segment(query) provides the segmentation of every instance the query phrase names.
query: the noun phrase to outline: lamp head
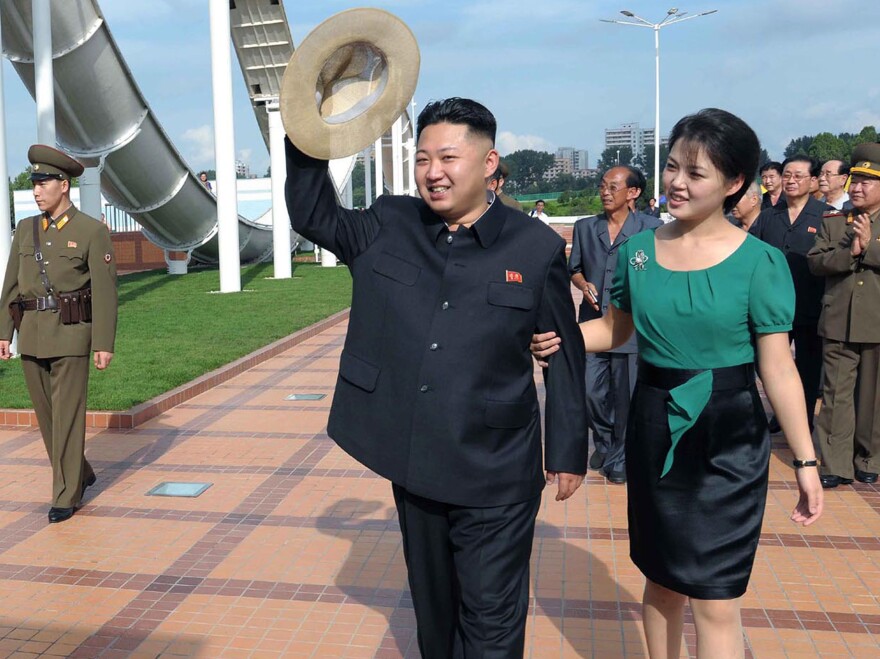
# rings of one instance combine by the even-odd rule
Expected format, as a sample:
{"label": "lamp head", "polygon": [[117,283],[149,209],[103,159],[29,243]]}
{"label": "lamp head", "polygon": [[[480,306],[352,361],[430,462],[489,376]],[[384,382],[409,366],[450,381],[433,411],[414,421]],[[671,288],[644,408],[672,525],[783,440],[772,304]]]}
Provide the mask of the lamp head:
{"label": "lamp head", "polygon": [[667,11],[667,15],[674,15],[678,13],[678,8],[671,8]]}
{"label": "lamp head", "polygon": [[621,10],[620,13],[625,16],[632,18],[634,17],[634,15],[631,11],[627,10]]}

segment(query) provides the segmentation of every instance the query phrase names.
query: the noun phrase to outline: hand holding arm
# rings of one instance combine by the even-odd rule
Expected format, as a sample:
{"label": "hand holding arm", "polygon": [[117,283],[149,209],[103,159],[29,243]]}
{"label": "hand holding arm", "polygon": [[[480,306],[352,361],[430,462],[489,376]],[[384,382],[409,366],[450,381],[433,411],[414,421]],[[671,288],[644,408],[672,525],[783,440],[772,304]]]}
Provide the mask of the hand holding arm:
{"label": "hand holding arm", "polygon": [[0,340],[0,360],[6,360],[10,359],[11,355],[10,344],[11,342],[7,340]]}

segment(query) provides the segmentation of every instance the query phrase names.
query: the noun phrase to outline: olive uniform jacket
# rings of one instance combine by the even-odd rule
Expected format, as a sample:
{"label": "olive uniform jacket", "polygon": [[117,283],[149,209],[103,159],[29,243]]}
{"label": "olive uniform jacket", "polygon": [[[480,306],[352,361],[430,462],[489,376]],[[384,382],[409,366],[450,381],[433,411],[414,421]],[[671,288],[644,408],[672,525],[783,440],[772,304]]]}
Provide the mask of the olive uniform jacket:
{"label": "olive uniform jacket", "polygon": [[825,277],[825,293],[822,299],[822,309],[818,327],[819,334],[828,340],[857,343],[880,343],[880,211],[871,216],[872,228],[872,238],[867,250],[857,257],[851,255],[851,248],[854,232],[852,226],[857,210],[826,212],[815,244],[808,254],[808,261],[811,272],[816,275]]}
{"label": "olive uniform jacket", "polygon": [[[41,358],[88,355],[91,350],[113,352],[117,319],[116,265],[109,231],[104,224],[72,207],[58,222],[63,224],[60,230],[51,225],[46,229],[38,228],[46,272],[56,295],[92,287],[92,321],[69,325],[62,324],[60,314],[52,311],[25,311],[19,333],[18,346],[19,353]],[[13,333],[13,322],[8,310],[9,304],[19,295],[27,299],[46,296],[47,292],[42,282],[35,254],[33,222],[42,223],[43,215],[23,219],[18,225],[12,243],[0,300],[0,339],[11,340]]]}
{"label": "olive uniform jacket", "polygon": [[565,242],[550,228],[495,201],[472,227],[453,231],[418,197],[382,196],[365,212],[339,208],[325,162],[303,155],[287,139],[287,203],[294,230],[332,252],[349,266],[353,280],[352,307],[327,431],[337,444],[367,467],[418,496],[454,505],[488,507],[517,503],[538,496],[544,489],[540,413],[529,342],[534,331],[555,331],[562,339],[561,350],[550,357],[550,368],[545,371],[546,402],[544,458],[547,470],[583,474],[587,465],[587,432],[584,377],[585,344],[576,322],[565,259]]}

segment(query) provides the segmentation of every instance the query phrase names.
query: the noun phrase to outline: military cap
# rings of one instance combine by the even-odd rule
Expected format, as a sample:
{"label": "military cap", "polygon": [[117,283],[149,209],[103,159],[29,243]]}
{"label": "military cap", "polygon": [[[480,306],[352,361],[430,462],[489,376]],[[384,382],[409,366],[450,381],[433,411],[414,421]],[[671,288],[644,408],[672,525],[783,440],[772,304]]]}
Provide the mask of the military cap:
{"label": "military cap", "polygon": [[855,174],[880,178],[880,143],[864,143],[856,146],[852,153],[850,175],[857,175]]}
{"label": "military cap", "polygon": [[33,181],[51,179],[70,179],[81,175],[84,170],[83,165],[63,152],[47,145],[35,144],[28,149],[28,158],[32,166],[32,172],[29,178]]}

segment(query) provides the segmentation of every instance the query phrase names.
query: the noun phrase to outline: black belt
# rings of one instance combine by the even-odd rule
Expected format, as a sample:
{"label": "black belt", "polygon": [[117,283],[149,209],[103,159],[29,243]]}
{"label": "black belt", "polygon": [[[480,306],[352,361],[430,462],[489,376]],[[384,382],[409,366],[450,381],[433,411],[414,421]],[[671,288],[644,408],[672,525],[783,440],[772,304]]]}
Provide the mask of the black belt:
{"label": "black belt", "polygon": [[44,311],[49,310],[54,311],[58,311],[57,298],[43,297],[38,297],[31,299],[20,299],[19,302],[23,311]]}
{"label": "black belt", "polygon": [[650,386],[666,390],[670,390],[683,384],[692,378],[706,370],[711,370],[713,374],[712,391],[740,389],[750,386],[755,382],[756,373],[754,363],[749,363],[713,369],[678,369],[658,367],[640,358],[638,365],[638,381]]}

